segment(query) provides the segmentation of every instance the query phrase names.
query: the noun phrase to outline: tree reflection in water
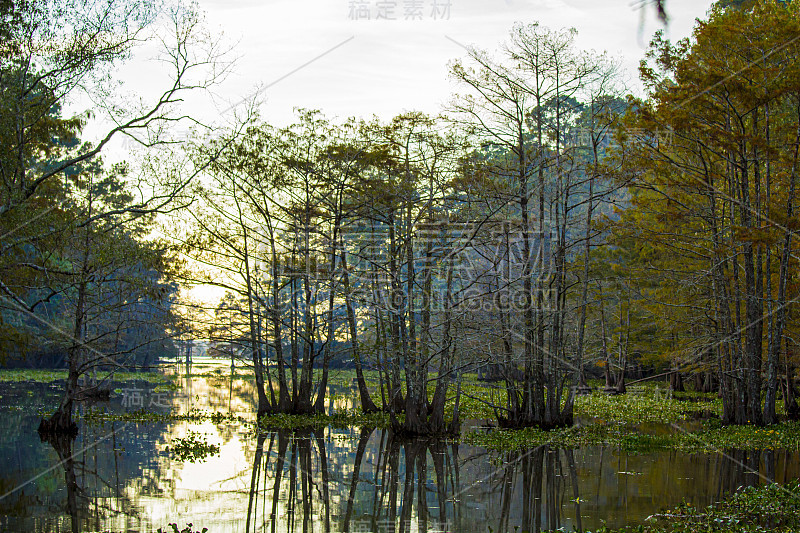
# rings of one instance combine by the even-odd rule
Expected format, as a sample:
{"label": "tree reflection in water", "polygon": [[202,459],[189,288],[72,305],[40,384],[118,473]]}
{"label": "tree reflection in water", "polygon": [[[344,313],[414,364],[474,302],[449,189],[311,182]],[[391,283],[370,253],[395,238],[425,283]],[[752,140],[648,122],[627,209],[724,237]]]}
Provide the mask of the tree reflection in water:
{"label": "tree reflection in water", "polygon": [[[526,451],[505,453],[485,478],[462,483],[460,470],[465,462],[485,466],[489,454],[459,458],[459,444],[435,440],[397,438],[390,433],[365,428],[360,430],[351,469],[345,478],[332,481],[326,445],[322,430],[293,431],[277,429],[259,435],[252,470],[245,531],[283,531],[309,533],[313,531],[354,533],[373,532],[485,531],[480,519],[490,519],[503,531],[512,531],[516,528],[532,532],[561,527],[564,503],[574,506],[577,519],[574,529],[581,530],[578,478],[572,451],[551,449],[545,446]],[[483,511],[475,512],[475,497],[484,501]]]}
{"label": "tree reflection in water", "polygon": [[[291,430],[280,429],[258,434],[251,479],[245,531],[277,531],[281,511],[278,506],[285,505],[286,531],[311,531],[311,522],[313,515],[314,500],[318,497],[323,507],[323,521],[325,531],[330,532],[330,483],[326,450],[321,433],[310,430]],[[302,527],[298,530],[296,503],[299,499],[301,506]],[[264,449],[268,440],[266,454]],[[265,511],[269,504],[269,513]]]}
{"label": "tree reflection in water", "polygon": [[[106,431],[102,436],[98,435],[96,429],[84,425],[80,431],[81,446],[76,448],[78,434],[50,433],[39,434],[41,441],[50,445],[55,450],[59,461],[52,467],[57,471],[63,471],[66,494],[65,511],[70,520],[71,531],[75,532],[100,530],[105,528],[110,517],[118,515],[133,516],[137,514],[135,507],[122,489],[131,472],[121,471],[117,455],[117,429],[115,423],[111,423],[110,431]],[[110,446],[111,450],[98,449],[101,445]],[[113,456],[113,460],[107,455],[109,450]]]}
{"label": "tree reflection in water", "polygon": [[[58,485],[52,495],[31,485],[27,494],[17,491],[0,503],[1,529],[34,531],[70,530],[154,530],[172,521],[210,527],[211,531],[362,533],[472,532],[501,531],[594,530],[605,521],[612,526],[637,522],[678,502],[665,500],[671,494],[701,506],[720,499],[740,486],[760,483],[767,478],[783,482],[798,475],[796,451],[729,451],[724,454],[686,454],[674,451],[630,455],[610,447],[591,447],[568,450],[545,446],[510,452],[498,453],[445,441],[397,438],[389,432],[366,428],[343,432],[336,430],[271,430],[260,434],[244,452],[248,466],[235,472],[229,486],[188,492],[174,481],[187,466],[168,457],[152,458],[152,442],[165,438],[163,432],[144,433],[124,427],[82,430],[78,439],[48,440],[59,460],[48,464]],[[138,446],[136,455],[117,455],[115,450]],[[42,503],[34,511],[26,504],[32,497]],[[45,522],[31,523],[31,517],[47,515]]]}
{"label": "tree reflection in water", "polygon": [[81,519],[88,516],[89,501],[78,485],[75,469],[75,463],[73,451],[73,446],[77,435],[63,433],[43,434],[42,440],[49,443],[55,450],[58,456],[60,463],[63,467],[65,484],[67,491],[67,511],[70,517],[73,532],[82,531]]}
{"label": "tree reflection in water", "polygon": [[[446,441],[397,438],[389,432],[364,428],[352,437],[358,439],[354,451],[341,452],[323,430],[273,430],[259,436],[251,479],[246,525],[246,531],[309,533],[313,531],[356,533],[468,532],[499,531],[518,531],[536,532],[554,530],[581,531],[598,527],[601,520],[613,521],[613,514],[636,504],[637,488],[653,481],[623,470],[627,456],[598,450],[596,455],[583,451],[576,462],[576,451],[545,446],[499,454],[474,449],[460,450],[458,444]],[[744,484],[756,484],[786,463],[789,457],[777,458],[775,452],[732,452],[723,456],[703,457],[714,474],[720,496]],[[621,492],[607,493],[609,478],[617,477]]]}

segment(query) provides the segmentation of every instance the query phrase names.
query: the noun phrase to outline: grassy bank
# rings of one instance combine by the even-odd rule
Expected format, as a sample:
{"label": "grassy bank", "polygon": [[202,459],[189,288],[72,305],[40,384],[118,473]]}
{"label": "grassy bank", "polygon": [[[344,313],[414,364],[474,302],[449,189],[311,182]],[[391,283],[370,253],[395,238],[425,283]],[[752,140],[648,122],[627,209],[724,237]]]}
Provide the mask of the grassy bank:
{"label": "grassy bank", "polygon": [[656,450],[671,449],[686,452],[715,452],[731,449],[758,450],[773,449],[800,450],[800,422],[786,422],[767,427],[737,426],[721,426],[718,421],[710,420],[689,429],[678,424],[643,428],[624,423],[596,421],[567,428],[544,431],[534,428],[507,430],[500,429],[474,430],[465,436],[466,443],[496,450],[506,450],[521,449],[546,444],[554,446],[571,448],[590,445],[609,445],[631,453],[644,453]]}
{"label": "grassy bank", "polygon": [[[60,380],[66,380],[69,372],[65,369],[0,369],[0,382],[21,382],[30,381],[42,383],[48,383]],[[157,371],[151,372],[115,372],[110,381],[120,382],[140,380],[147,381],[153,383],[171,383],[174,378]],[[102,379],[106,376],[106,372],[98,372],[98,380]]]}
{"label": "grassy bank", "polygon": [[722,502],[702,509],[687,503],[669,511],[652,516],[645,524],[612,530],[608,529],[597,530],[593,533],[676,533],[713,532],[722,533],[745,532],[795,532],[800,530],[800,487],[796,480],[784,485],[772,484],[746,488],[738,492]]}

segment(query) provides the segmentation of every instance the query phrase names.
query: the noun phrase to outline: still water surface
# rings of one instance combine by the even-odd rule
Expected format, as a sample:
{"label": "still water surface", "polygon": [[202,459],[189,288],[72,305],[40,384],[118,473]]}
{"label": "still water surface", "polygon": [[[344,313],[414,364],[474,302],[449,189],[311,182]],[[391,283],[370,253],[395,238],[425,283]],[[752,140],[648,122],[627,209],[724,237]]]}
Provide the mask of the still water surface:
{"label": "still water surface", "polygon": [[[538,531],[562,528],[567,531],[593,530],[604,524],[612,527],[641,522],[648,516],[685,501],[700,506],[711,504],[742,485],[758,484],[767,478],[783,481],[800,476],[799,454],[780,450],[694,454],[667,451],[632,455],[608,446],[591,446],[571,450],[541,447],[510,453],[488,452],[482,448],[437,441],[400,441],[384,431],[368,429],[297,431],[275,430],[256,436],[249,425],[228,421],[81,424],[80,434],[66,451],[41,442],[36,431],[40,416],[57,403],[63,382],[48,383],[5,383],[0,391],[0,531],[46,532],[95,531],[150,532],[174,522],[215,533],[260,531],[309,533],[472,532]],[[253,390],[247,381],[228,378],[222,363],[208,362],[191,366],[194,377],[182,377],[183,393],[163,393],[145,381],[114,383],[110,410],[130,410],[133,398],[156,410],[185,412],[192,408],[251,417],[255,409]],[[220,445],[220,453],[200,462],[178,459],[167,450],[174,440],[192,431],[203,435],[209,443]],[[332,408],[347,407],[356,396],[355,389],[334,391]]]}

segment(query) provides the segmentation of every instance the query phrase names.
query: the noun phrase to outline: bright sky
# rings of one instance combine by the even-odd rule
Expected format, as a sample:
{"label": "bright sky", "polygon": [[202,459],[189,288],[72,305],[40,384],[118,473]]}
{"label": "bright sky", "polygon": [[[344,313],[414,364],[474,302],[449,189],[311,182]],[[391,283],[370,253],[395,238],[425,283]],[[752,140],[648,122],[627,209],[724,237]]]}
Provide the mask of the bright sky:
{"label": "bright sky", "polygon": [[[638,0],[436,0],[199,0],[199,5],[207,14],[207,24],[213,32],[223,33],[238,59],[232,74],[215,91],[221,99],[213,106],[203,99],[192,112],[213,122],[230,114],[229,106],[253,95],[261,87],[262,119],[280,126],[292,122],[294,107],[318,108],[331,117],[361,116],[367,118],[374,114],[386,119],[406,110],[419,110],[436,114],[455,89],[448,77],[448,62],[465,54],[459,43],[493,49],[506,39],[514,21],[537,22],[552,28],[576,27],[578,48],[600,50],[622,59],[630,88],[637,89],[637,66],[654,31],[662,27],[651,4],[637,10]],[[666,31],[673,40],[689,35],[697,17],[704,18],[712,0],[667,0],[667,8],[671,19]],[[134,62],[128,67],[129,88],[142,95],[155,88],[155,64]]]}
{"label": "bright sky", "polygon": [[[223,29],[230,37],[240,39],[238,50],[242,56],[235,75],[228,80],[231,94],[245,95],[258,84],[274,84],[264,91],[263,117],[270,122],[289,123],[293,106],[319,108],[327,114],[344,117],[377,115],[388,118],[405,110],[439,111],[454,89],[447,77],[447,63],[465,52],[457,43],[494,49],[506,38],[514,21],[537,22],[552,28],[576,27],[579,48],[605,51],[622,58],[632,85],[636,84],[638,63],[653,32],[661,27],[652,5],[646,5],[644,13],[632,6],[630,0],[242,0],[205,0],[200,5],[209,12],[209,21]],[[667,0],[671,21],[667,31],[674,40],[688,35],[697,17],[704,18],[711,0]],[[383,6],[391,20],[376,18]],[[284,79],[280,79],[313,59],[319,58]],[[355,18],[364,13],[370,18]]]}

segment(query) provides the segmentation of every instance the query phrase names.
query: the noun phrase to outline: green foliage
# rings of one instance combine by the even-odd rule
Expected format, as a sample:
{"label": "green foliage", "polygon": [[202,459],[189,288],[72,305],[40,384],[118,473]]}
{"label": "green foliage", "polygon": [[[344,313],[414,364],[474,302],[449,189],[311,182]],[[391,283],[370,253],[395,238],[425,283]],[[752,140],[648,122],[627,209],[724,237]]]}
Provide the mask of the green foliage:
{"label": "green foliage", "polygon": [[[797,276],[795,244],[798,193],[797,106],[800,101],[800,70],[797,66],[800,3],[769,0],[716,2],[706,21],[698,22],[692,37],[673,44],[658,34],[640,67],[641,78],[649,93],[647,99],[635,102],[618,131],[619,150],[614,160],[623,167],[617,176],[631,191],[630,206],[609,224],[611,247],[602,252],[631,259],[619,274],[629,278],[653,328],[650,352],[683,372],[714,372],[722,382],[725,422],[744,424],[774,423],[777,418],[773,407],[777,391],[777,367],[796,365],[796,312]],[[670,141],[659,142],[659,132],[670,131]]]}
{"label": "green foliage", "polygon": [[[30,381],[43,383],[66,379],[68,373],[66,369],[59,369],[55,370],[45,369],[0,369],[0,382],[17,382]],[[114,372],[112,381],[121,382],[140,380],[158,384],[164,390],[177,390],[181,387],[175,383],[171,377],[155,372]]]}
{"label": "green foliage", "polygon": [[193,462],[203,462],[209,457],[213,455],[218,455],[220,451],[220,446],[215,444],[209,444],[205,436],[190,430],[186,437],[177,437],[172,439],[172,445],[167,447],[166,450],[179,460]]}
{"label": "green foliage", "polygon": [[[694,402],[681,401],[676,398],[668,398],[666,391],[657,392],[649,390],[639,395],[630,394],[612,395],[599,392],[577,398],[575,405],[575,415],[593,417],[601,420],[633,424],[642,423],[660,423],[669,424],[688,419],[698,410],[698,404]],[[705,409],[713,409],[713,413],[718,415],[721,411],[721,404],[718,400],[702,404]]]}
{"label": "green foliage", "polygon": [[[657,385],[647,384],[639,386],[627,394],[611,395],[601,392],[595,392],[586,396],[580,396],[575,399],[574,413],[575,417],[589,417],[611,422],[635,423],[673,423],[692,418],[699,412],[720,416],[722,405],[716,395],[690,392],[669,394],[667,388]],[[506,395],[505,389],[495,385],[479,382],[468,377],[464,382],[460,403],[461,417],[465,419],[493,419],[495,415],[492,405],[504,406]]]}
{"label": "green foliage", "polygon": [[674,442],[669,435],[652,435],[638,432],[624,424],[614,424],[594,423],[589,425],[546,431],[535,428],[527,428],[516,430],[494,430],[486,432],[473,431],[465,437],[465,441],[470,444],[503,451],[522,449],[543,445],[572,448],[596,445],[610,445],[631,453],[641,453],[656,449],[663,449],[671,446]]}
{"label": "green foliage", "polygon": [[211,413],[198,409],[192,409],[183,414],[173,413],[164,413],[152,411],[146,408],[142,408],[137,410],[120,413],[113,413],[106,410],[91,409],[86,412],[85,417],[87,422],[100,424],[110,421],[141,422],[159,422],[182,421],[197,422],[210,421],[216,424],[229,423],[235,423],[247,425],[252,423],[243,417],[227,413],[215,412]]}
{"label": "green foliage", "polygon": [[642,427],[630,423],[597,421],[584,425],[547,431],[531,428],[516,430],[477,430],[466,435],[465,441],[470,444],[497,450],[523,449],[541,445],[549,445],[576,448],[582,446],[611,446],[630,453],[644,453],[655,450],[674,449],[689,453],[711,453],[730,449],[753,450],[776,449],[800,450],[800,423],[788,422],[760,428],[751,426],[721,426],[717,420],[710,420],[701,424],[699,429],[690,429],[677,424]]}
{"label": "green foliage", "polygon": [[505,405],[507,393],[504,388],[493,386],[468,379],[462,385],[462,394],[459,407],[462,419],[492,419],[496,416],[492,405]]}
{"label": "green foliage", "polygon": [[[721,402],[714,394],[688,393],[677,393],[672,398],[647,386],[642,394],[609,395],[597,392],[587,396],[577,397],[575,405],[575,415],[581,422],[573,427],[546,431],[537,429],[473,431],[464,438],[468,443],[500,450],[520,449],[544,444],[569,447],[592,445],[613,446],[632,453],[642,453],[657,449],[677,449],[687,452],[714,452],[731,448],[752,450],[777,449],[800,450],[800,422],[786,422],[764,427],[728,425],[720,424]],[[699,413],[708,419],[702,422],[690,423]],[[687,401],[691,399],[704,401]]]}
{"label": "green foliage", "polygon": [[67,370],[50,370],[28,369],[2,369],[0,372],[0,382],[22,382],[29,381],[41,383],[46,383],[66,379],[67,375]]}
{"label": "green foliage", "polygon": [[800,422],[785,422],[764,427],[733,425],[723,426],[716,420],[711,420],[704,424],[703,429],[696,433],[688,433],[683,436],[684,448],[695,449],[702,449],[706,451],[715,451],[732,448],[745,449],[779,449],[800,450]]}

